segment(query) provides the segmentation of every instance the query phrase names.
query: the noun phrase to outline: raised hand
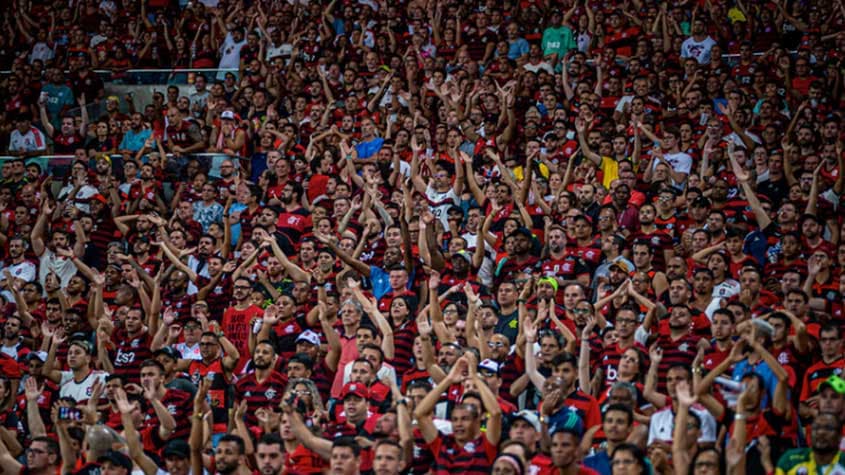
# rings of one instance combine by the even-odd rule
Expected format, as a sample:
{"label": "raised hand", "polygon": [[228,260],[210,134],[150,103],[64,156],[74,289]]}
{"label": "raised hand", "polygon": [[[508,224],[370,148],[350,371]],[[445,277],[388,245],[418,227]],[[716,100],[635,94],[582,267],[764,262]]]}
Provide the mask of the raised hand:
{"label": "raised hand", "polygon": [[114,391],[114,398],[118,411],[122,414],[128,414],[133,411],[134,407],[128,400],[126,393],[123,388],[116,388]]}
{"label": "raised hand", "polygon": [[650,347],[649,351],[650,365],[658,365],[662,359],[663,355],[663,350],[656,342]]}
{"label": "raised hand", "polygon": [[34,377],[30,377],[26,379],[24,386],[25,390],[25,396],[27,401],[35,403],[39,398],[43,392],[44,388],[43,384],[40,387]]}
{"label": "raised hand", "polygon": [[677,384],[676,389],[677,398],[680,404],[688,407],[694,404],[697,400],[696,396],[691,394],[691,389],[686,381],[682,381]]}

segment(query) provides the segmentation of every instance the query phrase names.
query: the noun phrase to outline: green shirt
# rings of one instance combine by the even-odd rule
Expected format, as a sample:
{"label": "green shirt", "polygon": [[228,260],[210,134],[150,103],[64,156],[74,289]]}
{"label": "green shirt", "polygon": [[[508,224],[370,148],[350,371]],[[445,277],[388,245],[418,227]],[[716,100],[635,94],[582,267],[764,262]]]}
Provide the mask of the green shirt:
{"label": "green shirt", "polygon": [[568,51],[576,48],[576,43],[571,29],[565,25],[558,27],[551,27],[546,29],[543,34],[542,43],[543,53],[545,57],[556,53],[559,61]]}

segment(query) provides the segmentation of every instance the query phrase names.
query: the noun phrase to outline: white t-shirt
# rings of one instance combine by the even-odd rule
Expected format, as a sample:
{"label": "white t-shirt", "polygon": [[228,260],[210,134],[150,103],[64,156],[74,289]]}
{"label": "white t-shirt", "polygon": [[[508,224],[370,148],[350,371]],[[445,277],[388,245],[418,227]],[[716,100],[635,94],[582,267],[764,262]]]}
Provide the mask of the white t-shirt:
{"label": "white t-shirt", "polygon": [[[678,173],[682,173],[689,175],[692,168],[692,157],[684,152],[678,152],[676,153],[664,153],[664,158],[671,166],[674,171]],[[673,184],[676,188],[682,188],[684,183],[678,183],[672,180]],[[653,160],[652,165],[652,170],[656,169],[659,160]]]}
{"label": "white t-shirt", "polygon": [[727,299],[734,296],[739,294],[741,289],[740,283],[733,279],[727,279],[721,283],[717,285],[713,288],[712,296],[717,300],[722,299]]}
{"label": "white t-shirt", "polygon": [[9,152],[25,152],[46,151],[46,142],[43,133],[35,127],[31,127],[27,132],[23,134],[16,128],[10,133]]}
{"label": "white t-shirt", "polygon": [[191,347],[184,343],[178,343],[175,347],[176,351],[180,353],[183,359],[194,360],[201,360],[200,347],[198,343]]}
{"label": "white t-shirt", "polygon": [[99,371],[92,371],[88,376],[78,383],[73,380],[73,371],[62,371],[60,385],[60,397],[70,397],[79,402],[87,401],[91,397],[93,384],[98,380],[103,384],[105,384],[106,373]]}
{"label": "white t-shirt", "polygon": [[711,59],[710,56],[710,52],[713,46],[717,44],[711,37],[708,36],[700,42],[697,41],[692,37],[687,38],[682,44],[681,53],[681,58],[694,58],[700,64],[709,64]]}
{"label": "white t-shirt", "polygon": [[[665,160],[672,166],[673,170],[679,173],[689,174],[692,167],[692,157],[684,152],[678,152],[676,153],[665,153],[664,156]],[[653,167],[656,167],[657,161],[655,161]]]}
{"label": "white t-shirt", "polygon": [[52,271],[57,275],[63,288],[67,286],[70,279],[77,273],[77,268],[71,259],[59,256],[49,249],[45,249],[43,254],[39,257],[39,283],[44,286],[48,274]]}
{"label": "white t-shirt", "polygon": [[[655,441],[660,441],[671,443],[673,436],[674,423],[675,415],[671,408],[667,407],[653,414],[650,423],[648,441],[648,445]],[[689,408],[701,419],[701,434],[698,440],[699,443],[712,443],[716,441],[716,422],[712,415],[702,406],[696,405]]]}
{"label": "white t-shirt", "polygon": [[219,63],[219,69],[237,69],[240,65],[240,52],[242,48],[246,43],[245,39],[240,42],[235,42],[230,32],[226,36],[221,49],[221,57]]}
{"label": "white t-shirt", "polygon": [[0,266],[0,270],[8,269],[13,277],[27,282],[32,282],[36,277],[36,267],[34,263],[28,260],[25,260],[20,263]]}
{"label": "white t-shirt", "polygon": [[449,229],[447,210],[453,205],[458,205],[460,202],[460,198],[451,186],[447,192],[437,192],[430,184],[426,190],[426,197],[431,211],[441,222],[445,229]]}

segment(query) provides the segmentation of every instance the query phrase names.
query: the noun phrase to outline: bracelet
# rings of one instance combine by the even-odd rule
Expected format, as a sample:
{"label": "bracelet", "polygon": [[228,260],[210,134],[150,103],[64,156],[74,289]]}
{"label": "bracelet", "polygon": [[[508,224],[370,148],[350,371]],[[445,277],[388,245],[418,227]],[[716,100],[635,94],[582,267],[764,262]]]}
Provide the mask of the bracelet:
{"label": "bracelet", "polygon": [[739,413],[736,413],[734,419],[736,421],[742,421],[747,419],[747,416],[743,414]]}
{"label": "bracelet", "polygon": [[348,160],[352,160],[353,156],[352,154],[347,154],[345,158]]}
{"label": "bracelet", "polygon": [[527,299],[519,298],[517,299],[517,303],[526,303],[527,301]]}

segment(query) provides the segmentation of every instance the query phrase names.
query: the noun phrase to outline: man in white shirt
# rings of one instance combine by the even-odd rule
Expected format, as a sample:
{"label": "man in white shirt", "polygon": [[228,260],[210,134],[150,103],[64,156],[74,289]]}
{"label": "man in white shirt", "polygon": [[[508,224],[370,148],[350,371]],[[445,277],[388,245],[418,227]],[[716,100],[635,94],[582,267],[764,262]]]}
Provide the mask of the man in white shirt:
{"label": "man in white shirt", "polygon": [[26,157],[39,155],[46,151],[46,141],[42,132],[36,128],[32,126],[30,114],[28,110],[20,110],[15,121],[15,128],[11,133],[10,137],[9,150],[9,155]]}
{"label": "man in white shirt", "polygon": [[90,341],[79,339],[70,340],[67,356],[67,364],[71,371],[61,371],[54,368],[56,361],[56,352],[59,346],[64,342],[65,338],[54,335],[51,340],[50,349],[42,371],[43,376],[60,386],[59,397],[69,397],[74,399],[77,403],[86,401],[91,397],[93,385],[97,381],[104,385],[106,372],[91,370],[92,347]]}
{"label": "man in white shirt", "polygon": [[692,25],[692,36],[686,39],[683,43],[681,49],[681,58],[693,58],[700,64],[710,64],[710,52],[713,46],[718,43],[707,34],[704,22],[697,18]]}
{"label": "man in white shirt", "polygon": [[226,36],[220,50],[221,55],[218,67],[221,70],[216,77],[221,80],[225,79],[226,70],[231,69],[237,70],[240,65],[240,53],[242,48],[246,45],[246,41],[244,37],[244,30],[240,27],[229,28],[230,31]]}

